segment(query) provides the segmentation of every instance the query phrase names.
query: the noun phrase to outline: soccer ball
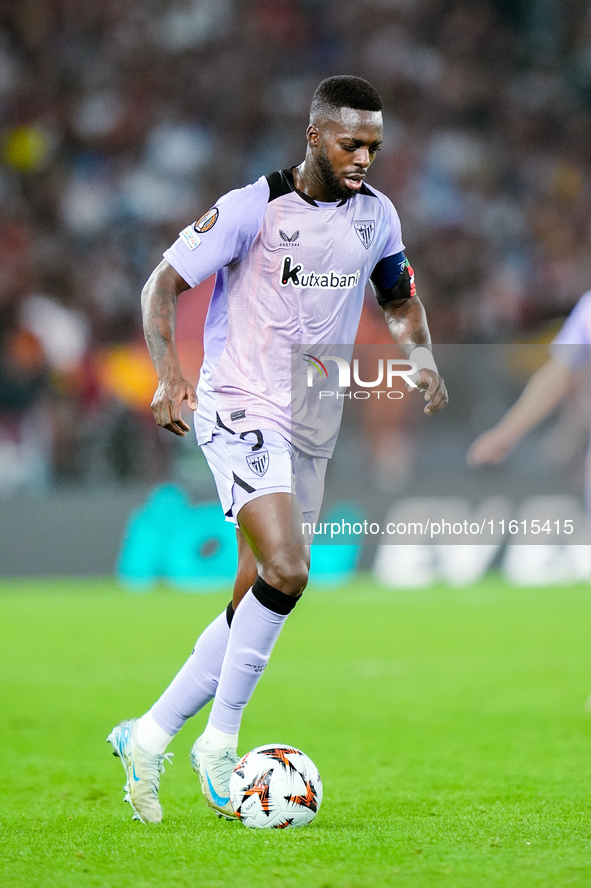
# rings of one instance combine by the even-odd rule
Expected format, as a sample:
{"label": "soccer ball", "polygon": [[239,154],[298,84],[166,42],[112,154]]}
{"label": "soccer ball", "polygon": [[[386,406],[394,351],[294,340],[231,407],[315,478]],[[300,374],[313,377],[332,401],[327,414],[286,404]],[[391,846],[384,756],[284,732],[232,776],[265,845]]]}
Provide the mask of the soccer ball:
{"label": "soccer ball", "polygon": [[322,783],[317,769],[309,757],[299,750],[286,745],[271,744],[254,748],[242,758],[232,773],[229,786],[231,802],[242,823],[249,828],[282,828],[303,826],[311,822],[320,807],[323,793]]}

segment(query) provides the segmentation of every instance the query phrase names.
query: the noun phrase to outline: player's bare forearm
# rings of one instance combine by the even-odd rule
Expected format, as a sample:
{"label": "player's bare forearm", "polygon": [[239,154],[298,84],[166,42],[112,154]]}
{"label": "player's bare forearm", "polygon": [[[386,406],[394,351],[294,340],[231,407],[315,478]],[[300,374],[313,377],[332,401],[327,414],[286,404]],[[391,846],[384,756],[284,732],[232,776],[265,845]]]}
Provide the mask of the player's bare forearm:
{"label": "player's bare forearm", "polygon": [[181,404],[186,400],[190,408],[194,410],[197,405],[194,386],[183,377],[175,341],[177,306],[178,295],[188,288],[187,284],[169,264],[163,260],[150,277],[143,288],[141,300],[144,333],[149,353],[158,377],[158,386],[152,402],[152,412],[157,423],[177,435],[184,436],[190,428],[181,417]]}
{"label": "player's bare forearm", "polygon": [[517,401],[504,417],[502,423],[509,427],[516,437],[522,437],[551,413],[567,394],[572,383],[572,370],[554,358],[550,358],[531,377],[522,394]]}
{"label": "player's bare forearm", "polygon": [[389,302],[383,306],[384,315],[393,340],[400,348],[408,356],[413,349],[419,346],[431,347],[431,340],[424,308],[420,300],[416,295],[408,299]]}
{"label": "player's bare forearm", "polygon": [[549,415],[567,394],[572,383],[573,374],[571,369],[552,357],[533,374],[520,397],[495,426],[481,434],[470,447],[467,453],[468,464],[475,467],[490,463],[499,463],[505,460],[523,437]]}
{"label": "player's bare forearm", "polygon": [[[407,299],[395,300],[385,303],[382,307],[393,340],[408,358],[414,349],[421,348],[431,349],[431,340],[424,307],[417,296],[414,295]],[[444,380],[435,370],[424,367],[418,371],[418,387],[424,391],[424,399],[427,403],[423,411],[428,415],[441,411],[448,403],[448,396]]]}

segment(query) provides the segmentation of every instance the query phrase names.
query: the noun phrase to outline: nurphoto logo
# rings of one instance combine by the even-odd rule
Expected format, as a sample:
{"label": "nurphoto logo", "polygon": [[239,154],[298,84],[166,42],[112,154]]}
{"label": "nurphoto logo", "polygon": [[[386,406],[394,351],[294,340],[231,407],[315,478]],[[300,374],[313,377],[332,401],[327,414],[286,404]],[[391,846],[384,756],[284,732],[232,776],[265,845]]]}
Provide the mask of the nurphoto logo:
{"label": "nurphoto logo", "polygon": [[[338,389],[347,389],[351,386],[352,378],[354,383],[363,390],[353,392],[353,397],[358,400],[367,399],[373,394],[379,398],[382,394],[391,399],[400,399],[404,397],[403,392],[394,387],[394,381],[401,379],[410,388],[418,388],[417,384],[413,381],[412,376],[417,370],[417,366],[411,361],[404,359],[378,359],[375,378],[370,380],[360,379],[359,362],[356,357],[352,363],[352,369],[350,362],[340,356],[332,355],[324,355],[317,357],[311,354],[305,354],[304,358],[307,364],[307,387],[311,388],[314,384],[316,377],[315,370],[324,379],[329,379],[329,374],[326,366],[326,362],[334,362],[338,369]],[[351,393],[329,390],[320,390],[319,399],[332,397],[341,398],[346,397],[351,398]],[[377,389],[384,384],[386,389]],[[362,391],[366,389],[373,391]]]}

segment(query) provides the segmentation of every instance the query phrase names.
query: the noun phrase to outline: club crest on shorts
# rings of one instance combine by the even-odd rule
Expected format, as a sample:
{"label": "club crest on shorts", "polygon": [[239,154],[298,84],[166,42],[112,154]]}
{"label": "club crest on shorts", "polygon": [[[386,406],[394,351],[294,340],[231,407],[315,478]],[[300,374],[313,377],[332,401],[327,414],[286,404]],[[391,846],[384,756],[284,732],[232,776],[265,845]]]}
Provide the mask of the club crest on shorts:
{"label": "club crest on shorts", "polygon": [[366,250],[370,247],[374,239],[375,231],[375,220],[362,220],[353,222],[357,235],[358,235]]}
{"label": "club crest on shorts", "polygon": [[256,474],[261,477],[266,473],[269,465],[269,453],[265,450],[260,450],[246,457],[246,461],[250,469]]}

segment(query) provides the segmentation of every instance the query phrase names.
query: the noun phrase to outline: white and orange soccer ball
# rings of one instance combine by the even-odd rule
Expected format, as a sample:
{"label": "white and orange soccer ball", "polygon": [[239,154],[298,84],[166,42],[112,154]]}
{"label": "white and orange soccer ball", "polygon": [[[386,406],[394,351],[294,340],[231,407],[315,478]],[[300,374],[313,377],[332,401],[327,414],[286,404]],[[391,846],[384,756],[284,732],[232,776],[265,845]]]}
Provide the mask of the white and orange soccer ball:
{"label": "white and orange soccer ball", "polygon": [[283,744],[268,744],[254,749],[241,758],[230,779],[230,796],[232,804],[242,823],[248,828],[284,828],[304,826],[312,821],[320,807],[323,793],[323,787],[318,770],[310,758],[298,749]]}

